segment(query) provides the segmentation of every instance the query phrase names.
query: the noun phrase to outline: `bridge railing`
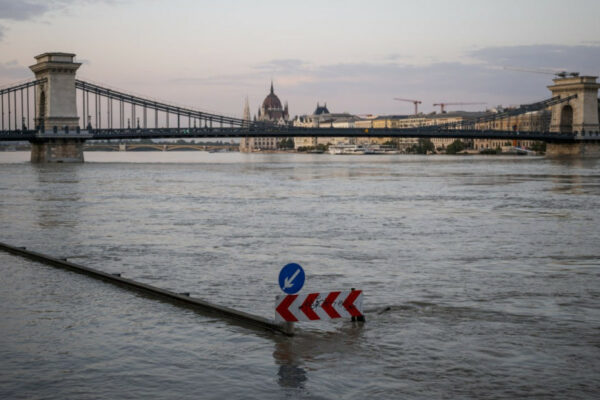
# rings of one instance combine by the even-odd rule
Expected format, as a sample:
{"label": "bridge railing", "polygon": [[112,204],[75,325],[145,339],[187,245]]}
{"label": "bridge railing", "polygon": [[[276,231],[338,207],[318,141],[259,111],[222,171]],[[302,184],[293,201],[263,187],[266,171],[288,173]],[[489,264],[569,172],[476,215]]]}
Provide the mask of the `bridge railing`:
{"label": "bridge railing", "polygon": [[0,88],[0,132],[25,132],[30,130],[37,125],[35,121],[38,113],[37,94],[38,87],[46,82],[46,78],[19,82],[8,87]]}
{"label": "bridge railing", "polygon": [[105,87],[81,80],[76,80],[76,87],[79,91],[78,97],[83,115],[83,127],[88,130],[113,129],[157,129],[174,127],[178,129],[217,128],[238,128],[267,127],[265,123],[257,123],[234,117],[216,114],[146,98],[123,91]]}
{"label": "bridge railing", "polygon": [[[522,105],[516,108],[506,110],[501,112],[489,113],[479,117],[443,124],[431,126],[430,128],[450,130],[460,129],[465,130],[485,130],[490,128],[494,122],[511,120],[509,118],[517,117],[524,114],[534,112],[545,110],[554,105],[568,102],[573,99],[577,98],[577,94],[561,98],[557,96],[541,101],[529,104]],[[542,125],[538,127],[538,131],[549,130],[549,119],[546,126]]]}

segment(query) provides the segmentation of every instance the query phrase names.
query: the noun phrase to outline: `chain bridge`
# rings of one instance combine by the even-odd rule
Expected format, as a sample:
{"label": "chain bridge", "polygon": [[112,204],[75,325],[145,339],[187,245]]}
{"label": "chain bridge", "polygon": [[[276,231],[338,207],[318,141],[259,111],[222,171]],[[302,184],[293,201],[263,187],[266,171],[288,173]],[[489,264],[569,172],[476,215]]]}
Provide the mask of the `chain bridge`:
{"label": "chain bridge", "polygon": [[[325,127],[304,128],[258,121],[250,121],[235,117],[211,113],[143,97],[76,78],[76,72],[81,64],[74,61],[75,55],[70,53],[45,53],[35,57],[38,62],[30,67],[35,75],[34,79],[16,83],[0,89],[0,141],[28,141],[32,143],[31,162],[83,162],[83,145],[86,140],[182,138],[238,138],[274,136],[279,138],[300,137],[345,137],[444,138],[522,140],[539,140],[547,143],[547,154],[581,157],[600,157],[600,133],[598,113],[599,106],[597,77],[581,76],[557,77],[549,88],[552,94],[550,98],[503,112],[489,113],[478,118],[440,125],[409,128],[386,128],[370,129]],[[493,129],[493,122],[544,109],[551,109],[551,120],[546,129],[526,131]]]}

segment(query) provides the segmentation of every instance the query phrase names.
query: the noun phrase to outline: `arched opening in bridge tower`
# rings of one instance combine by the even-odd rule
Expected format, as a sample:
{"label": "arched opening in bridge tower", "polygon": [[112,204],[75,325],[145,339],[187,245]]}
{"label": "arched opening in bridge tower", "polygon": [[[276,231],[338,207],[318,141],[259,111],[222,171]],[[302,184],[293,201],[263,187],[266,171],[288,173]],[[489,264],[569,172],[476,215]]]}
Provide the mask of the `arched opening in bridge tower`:
{"label": "arched opening in bridge tower", "polygon": [[560,131],[562,133],[572,133],[573,129],[573,110],[571,106],[570,105],[566,105],[562,108],[561,112]]}
{"label": "arched opening in bridge tower", "polygon": [[44,127],[44,123],[46,107],[46,99],[45,92],[41,89],[40,95],[37,124],[38,127],[42,128]]}

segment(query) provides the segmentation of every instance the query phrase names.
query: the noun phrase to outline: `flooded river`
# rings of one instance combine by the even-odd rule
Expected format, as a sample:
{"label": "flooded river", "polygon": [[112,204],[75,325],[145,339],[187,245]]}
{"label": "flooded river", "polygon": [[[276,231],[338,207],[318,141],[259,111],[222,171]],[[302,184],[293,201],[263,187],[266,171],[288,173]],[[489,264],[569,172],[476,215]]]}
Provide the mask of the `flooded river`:
{"label": "flooded river", "polygon": [[363,325],[344,321],[297,324],[298,335],[290,338],[256,330],[185,309],[79,275],[0,253],[0,398],[89,399],[143,398],[148,399],[300,398],[313,399],[435,399],[595,398],[600,386],[600,162],[500,156],[352,156],[182,152],[86,153],[86,164],[33,165],[26,162],[29,153],[0,153],[0,240],[161,287],[274,319],[274,298],[280,291],[277,280],[280,268],[291,261],[301,264],[307,273],[303,292],[363,289],[367,322]]}

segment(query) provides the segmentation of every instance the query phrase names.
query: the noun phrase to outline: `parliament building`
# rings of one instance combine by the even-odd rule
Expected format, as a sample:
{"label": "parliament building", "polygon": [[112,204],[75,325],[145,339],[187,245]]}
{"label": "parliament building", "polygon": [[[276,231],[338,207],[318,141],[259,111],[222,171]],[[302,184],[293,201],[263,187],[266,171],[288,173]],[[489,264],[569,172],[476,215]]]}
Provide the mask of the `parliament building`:
{"label": "parliament building", "polygon": [[[279,98],[274,92],[273,82],[271,82],[270,93],[267,95],[258,111],[255,121],[267,121],[277,125],[286,125],[289,118],[288,104],[287,101],[283,107]],[[242,138],[240,145],[240,151],[244,152],[248,152],[266,150],[276,150],[279,144],[283,138],[271,136],[266,137],[246,138]],[[244,119],[250,120],[248,101],[247,100],[244,109]]]}

